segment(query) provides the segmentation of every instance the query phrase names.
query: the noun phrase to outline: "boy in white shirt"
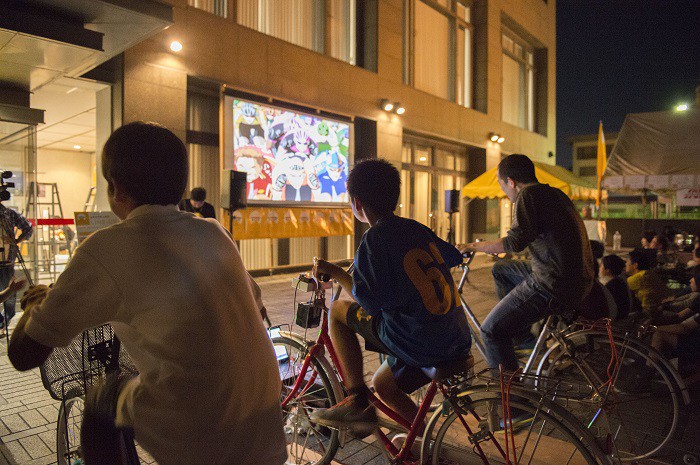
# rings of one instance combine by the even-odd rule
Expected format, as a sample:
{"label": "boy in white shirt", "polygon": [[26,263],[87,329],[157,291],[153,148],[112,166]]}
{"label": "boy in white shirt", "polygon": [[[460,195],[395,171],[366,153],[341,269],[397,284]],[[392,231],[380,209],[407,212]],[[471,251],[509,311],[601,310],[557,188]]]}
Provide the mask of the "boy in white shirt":
{"label": "boy in white shirt", "polygon": [[141,374],[127,385],[118,398],[116,426],[133,427],[137,441],[162,465],[195,464],[282,465],[287,458],[279,399],[281,385],[274,351],[258,312],[262,306],[258,289],[245,269],[234,242],[218,222],[177,210],[187,183],[188,166],[185,145],[171,132],[158,124],[137,122],[118,128],[107,141],[102,155],[103,175],[107,181],[110,206],[122,222],[93,234],[79,246],[69,264],[52,289],[34,287],[25,301],[27,307],[12,336],[8,354],[15,368],[26,370],[40,365],[55,347],[65,346],[85,329],[110,322]]}

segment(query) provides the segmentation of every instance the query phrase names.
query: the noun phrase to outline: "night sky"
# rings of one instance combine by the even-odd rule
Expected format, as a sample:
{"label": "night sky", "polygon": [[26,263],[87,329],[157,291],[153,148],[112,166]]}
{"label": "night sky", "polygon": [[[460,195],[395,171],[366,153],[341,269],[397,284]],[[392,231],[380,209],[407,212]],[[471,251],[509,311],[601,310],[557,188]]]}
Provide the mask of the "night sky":
{"label": "night sky", "polygon": [[621,0],[593,1],[557,0],[557,164],[571,168],[571,148],[568,141],[572,135],[597,133],[599,120],[603,121],[604,131],[619,131],[627,113],[671,110],[680,102],[694,103],[695,89],[700,77],[700,1]]}

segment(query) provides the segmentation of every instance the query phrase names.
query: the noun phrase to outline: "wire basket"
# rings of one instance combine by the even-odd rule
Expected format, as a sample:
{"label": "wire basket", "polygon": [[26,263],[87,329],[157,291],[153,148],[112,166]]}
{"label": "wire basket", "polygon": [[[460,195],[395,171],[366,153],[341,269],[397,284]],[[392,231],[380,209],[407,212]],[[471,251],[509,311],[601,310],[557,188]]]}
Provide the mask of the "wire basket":
{"label": "wire basket", "polygon": [[[106,372],[118,369],[122,372],[136,375],[138,372],[131,359],[116,337],[110,323],[87,330],[72,340],[68,346],[53,349],[46,361],[41,365],[40,370],[43,385],[49,392],[52,398],[59,400],[85,395],[89,388],[98,380],[105,377]],[[118,358],[114,356],[119,349]]]}

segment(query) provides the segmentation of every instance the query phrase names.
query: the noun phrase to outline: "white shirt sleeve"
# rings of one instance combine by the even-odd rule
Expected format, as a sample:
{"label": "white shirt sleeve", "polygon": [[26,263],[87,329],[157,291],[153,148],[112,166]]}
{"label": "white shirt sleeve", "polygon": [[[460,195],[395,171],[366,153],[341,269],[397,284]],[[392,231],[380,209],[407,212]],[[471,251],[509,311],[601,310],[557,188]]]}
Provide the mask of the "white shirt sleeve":
{"label": "white shirt sleeve", "polygon": [[37,342],[50,347],[63,347],[68,345],[70,341],[86,329],[100,325],[112,320],[122,300],[118,287],[106,268],[93,257],[83,248],[78,248],[71,261],[48,294],[45,300],[34,308],[25,328],[26,333]]}

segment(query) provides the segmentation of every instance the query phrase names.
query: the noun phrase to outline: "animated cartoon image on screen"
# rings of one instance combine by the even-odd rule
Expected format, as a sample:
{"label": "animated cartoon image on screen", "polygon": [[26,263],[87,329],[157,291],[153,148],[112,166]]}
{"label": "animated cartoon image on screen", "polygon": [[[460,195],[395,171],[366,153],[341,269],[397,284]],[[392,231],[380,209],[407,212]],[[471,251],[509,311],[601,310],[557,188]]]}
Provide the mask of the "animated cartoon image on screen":
{"label": "animated cartoon image on screen", "polygon": [[[347,202],[346,183],[348,168],[349,125],[257,104],[234,100],[234,164],[236,169],[248,173],[248,198],[252,200],[294,201],[299,202]],[[262,129],[264,137],[259,137]]]}

